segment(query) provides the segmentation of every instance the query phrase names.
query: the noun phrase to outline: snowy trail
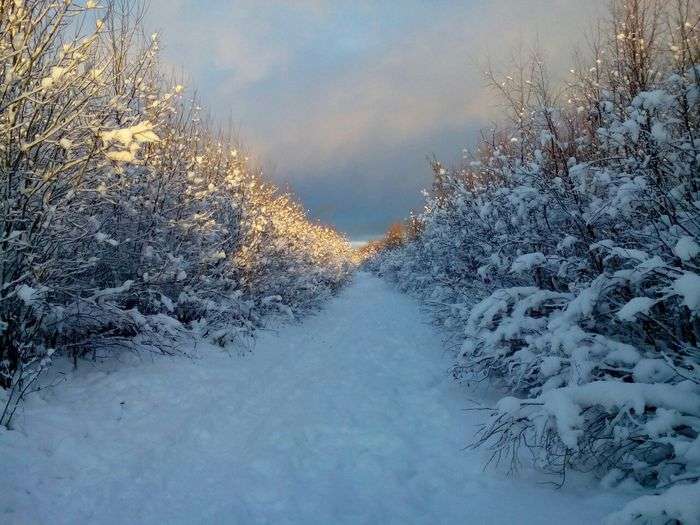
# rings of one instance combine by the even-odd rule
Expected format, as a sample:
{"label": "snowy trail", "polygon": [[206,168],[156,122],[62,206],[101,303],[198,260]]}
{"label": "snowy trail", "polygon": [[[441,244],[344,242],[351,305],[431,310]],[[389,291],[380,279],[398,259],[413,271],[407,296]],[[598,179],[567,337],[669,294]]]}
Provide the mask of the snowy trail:
{"label": "snowy trail", "polygon": [[579,480],[559,491],[535,482],[536,475],[527,471],[515,480],[499,472],[483,471],[483,451],[464,451],[481,416],[465,410],[468,395],[447,374],[449,363],[434,332],[415,303],[372,276],[360,272],[353,283],[319,313],[300,324],[262,335],[252,354],[241,357],[205,347],[197,359],[159,358],[152,361],[82,366],[66,384],[34,396],[17,420],[20,431],[0,432],[0,523],[322,523],[595,523],[621,504],[619,495],[607,495]]}

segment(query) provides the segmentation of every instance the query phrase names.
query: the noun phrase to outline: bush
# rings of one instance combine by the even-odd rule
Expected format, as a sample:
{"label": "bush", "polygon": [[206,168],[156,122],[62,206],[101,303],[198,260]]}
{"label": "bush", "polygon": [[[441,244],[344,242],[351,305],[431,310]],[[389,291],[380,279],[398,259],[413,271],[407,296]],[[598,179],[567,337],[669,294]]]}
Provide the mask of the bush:
{"label": "bush", "polygon": [[12,390],[0,424],[8,424],[15,405],[56,350],[75,358],[120,347],[145,347],[170,353],[170,341],[188,327],[224,346],[251,332],[266,313],[301,314],[338,289],[348,277],[352,252],[348,242],[333,230],[310,222],[298,204],[262,178],[238,145],[224,134],[214,134],[202,120],[197,102],[186,97],[184,87],[163,77],[158,70],[158,37],[141,38],[143,7],[139,2],[117,0],[104,9],[69,1],[28,0],[0,4],[0,266],[0,387]]}
{"label": "bush", "polygon": [[508,106],[508,125],[483,135],[483,144],[463,166],[449,170],[436,162],[434,188],[420,219],[421,233],[405,246],[383,251],[368,262],[370,268],[426,299],[457,341],[455,376],[472,381],[490,380],[510,394],[495,407],[476,444],[493,446],[494,458],[517,464],[522,445],[531,448],[539,465],[563,476],[568,468],[593,470],[613,481],[632,475],[642,486],[663,488],[700,479],[698,456],[700,422],[700,194],[700,60],[699,11],[693,2],[679,2],[672,8],[651,1],[633,0],[612,6],[609,35],[593,43],[590,57],[573,70],[561,96],[551,88],[543,61],[537,54],[504,79],[492,71],[488,76]]}

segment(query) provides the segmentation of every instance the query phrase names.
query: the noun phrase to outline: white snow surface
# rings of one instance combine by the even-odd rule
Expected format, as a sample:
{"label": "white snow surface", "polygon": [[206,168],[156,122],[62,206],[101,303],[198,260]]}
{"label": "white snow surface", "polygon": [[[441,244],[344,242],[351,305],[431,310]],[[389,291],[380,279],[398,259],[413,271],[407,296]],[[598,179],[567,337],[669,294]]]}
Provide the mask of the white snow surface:
{"label": "white snow surface", "polygon": [[464,450],[485,415],[478,411],[468,411],[470,395],[449,377],[450,357],[416,302],[374,277],[360,272],[350,286],[316,315],[298,324],[263,333],[251,354],[241,355],[198,344],[193,359],[128,355],[101,363],[83,363],[75,373],[63,363],[55,364],[54,375],[63,365],[68,381],[33,395],[16,417],[14,431],[0,430],[0,523],[6,524],[319,523],[459,523],[490,524],[599,523],[606,515],[622,507],[631,496],[603,489],[591,478],[571,476],[562,490],[540,482],[550,479],[527,469],[514,478],[499,470],[483,470],[486,451]]}

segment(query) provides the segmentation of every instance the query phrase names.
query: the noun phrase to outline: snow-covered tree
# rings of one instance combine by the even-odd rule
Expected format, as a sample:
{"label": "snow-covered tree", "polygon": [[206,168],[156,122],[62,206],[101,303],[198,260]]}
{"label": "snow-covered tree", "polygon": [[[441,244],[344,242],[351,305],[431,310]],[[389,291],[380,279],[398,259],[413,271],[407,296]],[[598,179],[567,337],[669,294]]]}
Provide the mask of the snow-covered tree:
{"label": "snow-covered tree", "polygon": [[607,27],[561,89],[552,87],[542,58],[537,53],[503,77],[490,70],[488,78],[505,101],[506,115],[502,129],[483,133],[481,147],[460,167],[450,170],[435,162],[435,183],[420,219],[420,234],[405,246],[384,250],[367,265],[435,305],[437,318],[448,327],[456,352],[455,377],[471,381],[490,380],[510,394],[493,409],[491,419],[481,433],[479,444],[492,447],[494,457],[518,464],[520,447],[530,447],[539,466],[562,475],[570,468],[596,471],[612,483],[631,476],[643,486],[659,488],[698,482],[700,475],[700,175],[700,14],[697,3],[682,0],[671,6],[649,0],[615,1]]}
{"label": "snow-covered tree", "polygon": [[41,0],[0,0],[0,386],[10,391],[0,417],[0,425],[8,423],[18,402],[56,351],[78,358],[124,347],[144,347],[170,353],[173,339],[189,329],[224,346],[249,334],[267,313],[286,316],[302,314],[339,288],[349,275],[353,254],[348,241],[331,229],[310,221],[297,203],[265,180],[236,142],[203,121],[197,101],[188,97],[186,88],[162,75],[158,66],[158,35],[143,37],[143,3],[117,0],[108,3]]}

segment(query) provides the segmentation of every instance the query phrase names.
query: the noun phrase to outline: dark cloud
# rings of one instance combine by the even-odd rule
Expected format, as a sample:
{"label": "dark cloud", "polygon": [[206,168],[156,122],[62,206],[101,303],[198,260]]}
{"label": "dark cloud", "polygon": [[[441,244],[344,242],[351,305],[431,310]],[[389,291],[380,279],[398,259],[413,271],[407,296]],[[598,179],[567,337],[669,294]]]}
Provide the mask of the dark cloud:
{"label": "dark cloud", "polygon": [[407,0],[399,3],[363,1],[349,2],[326,0],[294,1],[152,0],[151,22],[163,32],[165,61],[186,72],[215,116],[234,117],[243,138],[263,165],[273,165],[270,175],[283,185],[289,185],[319,220],[333,224],[353,237],[373,236],[421,204],[420,190],[431,183],[426,156],[432,153],[452,161],[474,139],[476,129],[494,114],[494,102],[484,87],[479,68],[488,55],[498,62],[518,43],[536,41],[547,52],[556,69],[566,69],[569,50],[603,0],[583,2],[576,0],[475,0],[460,2]]}

